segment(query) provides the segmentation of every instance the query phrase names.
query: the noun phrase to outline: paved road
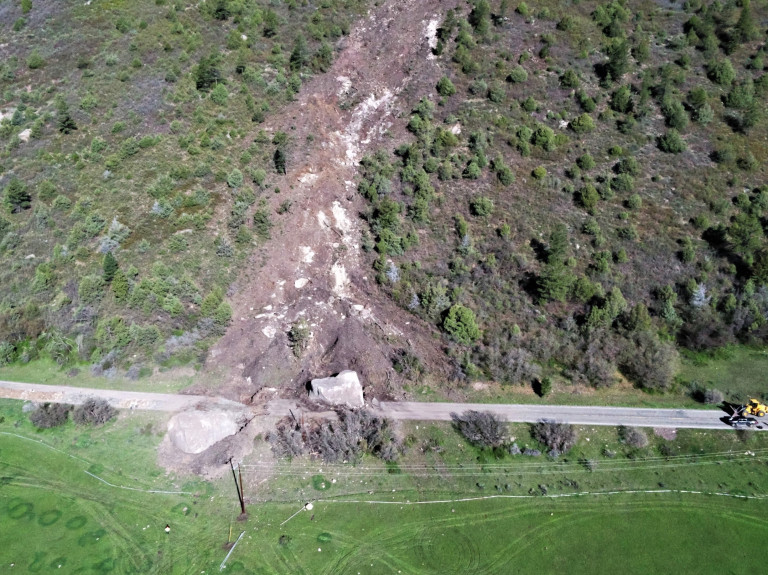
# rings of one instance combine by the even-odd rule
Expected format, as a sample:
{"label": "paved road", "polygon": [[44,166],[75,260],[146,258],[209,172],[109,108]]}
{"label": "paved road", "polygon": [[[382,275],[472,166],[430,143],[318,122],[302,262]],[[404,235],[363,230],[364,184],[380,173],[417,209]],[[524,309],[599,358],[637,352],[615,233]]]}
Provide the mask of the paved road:
{"label": "paved road", "polygon": [[[516,404],[427,403],[413,402],[376,402],[372,409],[384,416],[398,420],[437,420],[448,421],[452,412],[460,413],[466,410],[491,411],[507,421],[514,422],[536,422],[544,418],[572,424],[588,425],[687,428],[714,429],[732,429],[719,419],[726,415],[722,410],[661,409],[585,406],[524,405]],[[295,401],[278,399],[270,401],[267,405],[268,414],[278,416],[289,415],[290,408],[297,417],[303,410],[297,406]]]}
{"label": "paved road", "polygon": [[[500,404],[391,402],[376,402],[372,409],[384,416],[398,420],[450,420],[452,412],[460,413],[466,410],[488,410],[511,422],[535,422],[543,418],[569,423],[585,425],[690,428],[713,429],[731,429],[720,419],[726,414],[719,410],[661,409],[590,406],[568,406]],[[76,404],[82,403],[87,397],[99,397],[107,400],[115,407],[127,409],[154,410],[176,412],[202,403],[233,407],[243,407],[239,404],[222,398],[200,396],[108,390],[0,381],[0,397],[36,401],[60,402]],[[297,417],[303,411],[294,400],[276,399],[267,403],[267,412],[274,416],[288,416],[291,409]]]}
{"label": "paved road", "polygon": [[406,420],[450,420],[450,412],[460,413],[466,410],[490,411],[511,422],[536,422],[543,418],[574,424],[589,425],[653,427],[693,428],[712,429],[730,429],[719,419],[727,414],[718,410],[663,409],[587,406],[521,405],[511,404],[420,403],[414,402],[382,402],[379,409],[381,413],[393,419]]}
{"label": "paved road", "polygon": [[119,408],[176,412],[202,403],[226,406],[234,406],[243,407],[239,404],[225,399],[201,396],[109,390],[53,385],[22,383],[6,381],[0,381],[0,397],[41,402],[81,404],[89,397],[96,397],[106,399],[113,406]]}

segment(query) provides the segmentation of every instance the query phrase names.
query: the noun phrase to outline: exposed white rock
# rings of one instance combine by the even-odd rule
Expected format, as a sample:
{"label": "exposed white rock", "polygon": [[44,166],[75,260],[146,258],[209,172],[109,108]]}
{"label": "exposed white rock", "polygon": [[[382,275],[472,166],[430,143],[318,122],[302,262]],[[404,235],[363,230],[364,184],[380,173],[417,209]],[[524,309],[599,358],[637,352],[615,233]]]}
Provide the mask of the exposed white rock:
{"label": "exposed white rock", "polygon": [[364,406],[363,390],[356,371],[346,370],[340,373],[335,377],[316,379],[311,381],[310,399],[322,401],[334,405],[346,405],[350,407],[360,407]]}
{"label": "exposed white rock", "polygon": [[207,411],[190,411],[178,413],[171,418],[168,424],[168,436],[175,447],[186,453],[195,454],[200,453],[219,441],[238,432],[245,422],[243,412],[215,409]]}

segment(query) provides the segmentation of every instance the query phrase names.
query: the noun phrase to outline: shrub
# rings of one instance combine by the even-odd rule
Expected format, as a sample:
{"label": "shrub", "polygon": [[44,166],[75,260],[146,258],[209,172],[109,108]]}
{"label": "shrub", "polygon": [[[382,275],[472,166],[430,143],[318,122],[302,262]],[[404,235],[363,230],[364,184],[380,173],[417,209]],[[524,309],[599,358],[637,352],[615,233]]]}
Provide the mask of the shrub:
{"label": "shrub", "polygon": [[596,166],[595,161],[591,154],[585,153],[576,160],[576,164],[583,170],[587,171],[592,169]]}
{"label": "shrub", "polygon": [[547,171],[543,166],[539,166],[535,168],[534,168],[531,173],[532,177],[537,180],[541,180],[546,177],[547,173]]}
{"label": "shrub", "polygon": [[117,410],[110,405],[106,399],[88,398],[84,403],[74,408],[73,415],[74,422],[79,425],[90,425],[99,426],[106,423],[115,417]]}
{"label": "shrub", "polygon": [[454,85],[448,77],[443,76],[438,82],[436,88],[439,94],[444,97],[448,97],[456,93],[456,89]]}
{"label": "shrub", "polygon": [[645,432],[638,428],[634,427],[620,426],[618,431],[620,440],[627,445],[637,449],[646,447],[649,442],[648,438]]}
{"label": "shrub", "polygon": [[588,184],[577,192],[577,202],[590,214],[594,214],[597,203],[600,198],[598,191],[592,184]]}
{"label": "shrub", "polygon": [[243,185],[244,178],[243,173],[239,169],[235,168],[228,174],[227,179],[227,183],[230,188],[238,188]]}
{"label": "shrub", "polygon": [[528,80],[528,74],[524,68],[520,66],[516,66],[507,76],[507,81],[514,83],[522,83]]}
{"label": "shrub", "polygon": [[31,197],[26,186],[22,181],[15,177],[13,177],[5,189],[4,203],[11,213],[16,213],[31,208]]}
{"label": "shrub", "polygon": [[505,442],[507,429],[505,423],[501,421],[499,417],[488,411],[479,411],[469,410],[464,412],[460,415],[456,413],[451,413],[451,419],[456,430],[471,443],[480,447],[488,447],[493,448],[501,446]]}
{"label": "shrub", "polygon": [[[673,343],[662,341],[655,335],[646,331],[635,333],[633,338],[634,346],[631,353],[627,353],[620,366],[623,373],[631,380],[646,389],[665,390],[670,386],[677,368],[678,353]],[[672,307],[669,312],[662,312],[662,315],[670,316],[675,311]]]}
{"label": "shrub", "polygon": [[222,77],[221,73],[218,68],[220,61],[218,54],[212,54],[209,56],[203,57],[195,69],[194,73],[196,88],[201,91],[206,91],[221,81]]}
{"label": "shrub", "polygon": [[617,112],[626,114],[631,112],[633,108],[633,104],[631,96],[630,86],[624,85],[612,94],[610,103],[611,109]]}
{"label": "shrub", "polygon": [[358,461],[365,452],[387,461],[394,461],[403,450],[393,430],[390,420],[376,416],[364,409],[354,410],[346,408],[337,408],[338,421],[325,421],[301,430],[286,419],[279,422],[275,431],[268,434],[266,438],[270,445],[274,454],[279,457],[292,457],[300,455],[307,451],[318,457],[327,463]]}
{"label": "shrub", "polygon": [[572,121],[569,124],[571,129],[578,134],[581,134],[591,132],[595,127],[594,122],[591,116],[587,113],[583,113]]}
{"label": "shrub", "polygon": [[658,138],[658,146],[660,150],[666,153],[673,153],[675,154],[683,152],[686,148],[685,142],[680,135],[678,131],[672,128],[666,133]]}
{"label": "shrub", "polygon": [[495,103],[502,103],[506,96],[506,92],[502,84],[494,83],[489,87],[487,95],[488,99]]}
{"label": "shrub", "polygon": [[270,239],[271,236],[270,231],[272,224],[269,217],[269,212],[265,209],[258,209],[253,216],[254,233],[261,239]]}
{"label": "shrub", "polygon": [[530,141],[535,145],[542,147],[546,151],[551,151],[555,149],[556,145],[556,141],[554,131],[547,126],[539,125],[533,133]]}
{"label": "shrub", "polygon": [[481,217],[486,217],[491,215],[493,211],[494,207],[494,202],[489,198],[483,197],[479,197],[474,199],[470,202],[470,210],[473,215]]}
{"label": "shrub", "polygon": [[639,209],[642,205],[642,199],[639,194],[634,194],[628,198],[626,202],[626,206],[630,209],[634,210]]}
{"label": "shrub", "polygon": [[73,406],[69,404],[59,403],[44,403],[31,412],[29,418],[31,423],[40,429],[47,429],[63,425],[67,422],[69,413],[72,410]]}
{"label": "shrub", "polygon": [[461,344],[470,345],[474,343],[480,336],[480,331],[477,325],[474,312],[470,309],[459,304],[455,304],[449,310],[443,322],[443,327],[448,334],[456,341]]}
{"label": "shrub", "polygon": [[714,388],[710,388],[705,390],[703,396],[704,403],[711,405],[719,405],[723,403],[724,399],[724,394],[720,391]]}
{"label": "shrub", "polygon": [[547,446],[551,451],[555,451],[559,454],[568,452],[575,444],[578,436],[574,426],[569,424],[546,420],[542,420],[532,425],[531,432],[533,439]]}
{"label": "shrub", "polygon": [[579,88],[579,79],[576,73],[572,69],[568,69],[560,78],[560,84],[565,88]]}
{"label": "shrub", "polygon": [[293,323],[288,333],[288,338],[294,354],[299,359],[308,346],[311,334],[309,326],[305,320],[300,320]]}
{"label": "shrub", "polygon": [[712,61],[707,64],[707,73],[710,80],[719,85],[724,86],[729,86],[735,78],[735,72],[730,60],[726,58],[718,61]]}
{"label": "shrub", "polygon": [[78,287],[78,294],[82,303],[87,305],[97,303],[103,298],[105,282],[102,276],[98,275],[89,275],[82,278]]}
{"label": "shrub", "polygon": [[210,93],[210,97],[213,102],[218,105],[225,105],[227,102],[229,93],[224,84],[218,83],[213,89]]}
{"label": "shrub", "polygon": [[28,68],[33,70],[41,68],[45,65],[45,61],[41,55],[35,50],[28,57],[26,61]]}

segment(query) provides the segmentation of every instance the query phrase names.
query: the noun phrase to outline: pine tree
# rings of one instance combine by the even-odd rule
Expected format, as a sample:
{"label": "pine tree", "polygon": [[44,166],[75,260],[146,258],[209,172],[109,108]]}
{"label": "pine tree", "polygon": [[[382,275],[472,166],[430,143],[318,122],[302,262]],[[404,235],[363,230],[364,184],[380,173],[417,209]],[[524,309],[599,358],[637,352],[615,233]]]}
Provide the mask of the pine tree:
{"label": "pine tree", "polygon": [[629,47],[626,39],[615,40],[607,47],[606,52],[608,57],[608,61],[605,65],[606,81],[615,81],[619,81],[623,75],[627,72],[629,64]]}
{"label": "pine tree", "polygon": [[286,155],[284,150],[280,147],[275,151],[273,159],[276,171],[280,174],[286,174]]}
{"label": "pine tree", "polygon": [[71,116],[66,101],[62,98],[58,98],[57,103],[57,125],[59,132],[66,135],[71,133],[73,131],[78,129],[74,120]]}
{"label": "pine tree", "polygon": [[475,30],[478,35],[482,36],[488,33],[490,21],[490,6],[487,0],[479,0],[475,5],[469,15],[468,20]]}
{"label": "pine tree", "polygon": [[307,44],[304,36],[300,34],[295,41],[293,50],[290,57],[290,68],[294,71],[299,71],[306,65],[308,58],[308,53]]}
{"label": "pine tree", "polygon": [[557,224],[551,233],[547,255],[547,262],[543,269],[538,281],[539,295],[544,300],[565,301],[569,291],[575,280],[574,275],[566,268],[565,257],[568,244],[566,227],[562,224]]}
{"label": "pine tree", "polygon": [[119,264],[118,263],[112,252],[107,252],[104,258],[103,263],[103,277],[106,282],[111,282],[114,278],[119,268]]}
{"label": "pine tree", "polygon": [[5,204],[12,213],[16,213],[31,208],[31,196],[27,190],[26,185],[14,176],[9,183],[5,190]]}
{"label": "pine tree", "polygon": [[760,36],[752,14],[749,0],[743,0],[741,14],[735,26],[735,34],[739,42],[746,42],[757,39]]}
{"label": "pine tree", "polygon": [[124,300],[127,296],[130,289],[130,285],[127,278],[123,272],[118,269],[115,273],[111,283],[111,288],[115,297],[119,301]]}

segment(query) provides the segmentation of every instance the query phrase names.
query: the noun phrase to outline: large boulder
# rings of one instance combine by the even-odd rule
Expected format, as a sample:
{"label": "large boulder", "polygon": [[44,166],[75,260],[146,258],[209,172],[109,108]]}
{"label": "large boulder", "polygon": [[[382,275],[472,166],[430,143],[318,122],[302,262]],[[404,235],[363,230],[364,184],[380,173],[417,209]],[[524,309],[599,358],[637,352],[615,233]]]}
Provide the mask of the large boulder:
{"label": "large boulder", "polygon": [[178,413],[171,418],[168,424],[168,436],[175,447],[185,453],[192,454],[199,454],[221,440],[237,433],[243,426],[243,413],[236,411],[230,411],[218,409],[213,409],[206,411],[197,410]]}
{"label": "large boulder", "polygon": [[333,377],[312,380],[310,384],[310,391],[309,395],[310,399],[323,401],[332,405],[346,405],[353,408],[364,406],[363,390],[357,374],[355,371],[346,370]]}

